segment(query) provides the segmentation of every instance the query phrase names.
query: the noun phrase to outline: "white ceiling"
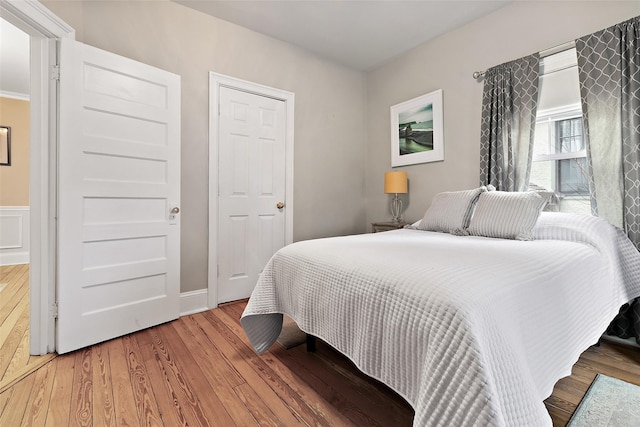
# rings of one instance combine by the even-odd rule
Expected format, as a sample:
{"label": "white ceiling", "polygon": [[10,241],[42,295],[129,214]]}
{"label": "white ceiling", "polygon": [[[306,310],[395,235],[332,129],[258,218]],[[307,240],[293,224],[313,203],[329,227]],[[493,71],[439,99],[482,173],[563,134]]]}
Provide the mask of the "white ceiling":
{"label": "white ceiling", "polygon": [[172,0],[194,9],[284,41],[292,43],[319,55],[358,70],[369,70],[429,40],[487,14],[511,2],[510,0],[364,0]]}
{"label": "white ceiling", "polygon": [[[281,40],[292,43],[326,58],[358,70],[369,70],[437,36],[487,14],[514,0],[312,0],[172,0],[186,6]],[[29,96],[29,39],[28,35],[0,18],[0,93]]]}
{"label": "white ceiling", "polygon": [[0,94],[21,97],[28,97],[29,93],[29,36],[17,28],[1,18],[0,19]]}

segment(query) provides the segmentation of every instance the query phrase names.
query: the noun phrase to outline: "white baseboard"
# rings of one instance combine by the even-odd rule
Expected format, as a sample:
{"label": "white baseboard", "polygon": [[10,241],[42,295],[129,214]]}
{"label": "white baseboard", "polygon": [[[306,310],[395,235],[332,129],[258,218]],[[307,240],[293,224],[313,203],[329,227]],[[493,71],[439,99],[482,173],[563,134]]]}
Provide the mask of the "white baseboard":
{"label": "white baseboard", "polygon": [[7,266],[14,265],[29,264],[30,262],[29,252],[21,252],[17,253],[4,254],[0,253],[0,266]]}
{"label": "white baseboard", "polygon": [[180,316],[183,316],[197,313],[208,310],[208,292],[206,288],[201,290],[184,292],[180,294]]}

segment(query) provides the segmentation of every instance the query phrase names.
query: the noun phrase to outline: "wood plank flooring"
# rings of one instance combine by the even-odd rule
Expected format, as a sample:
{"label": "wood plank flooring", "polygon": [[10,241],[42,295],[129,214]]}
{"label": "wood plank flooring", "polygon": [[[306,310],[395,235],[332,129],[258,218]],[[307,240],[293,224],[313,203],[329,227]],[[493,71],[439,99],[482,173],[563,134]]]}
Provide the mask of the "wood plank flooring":
{"label": "wood plank flooring", "polygon": [[29,264],[0,266],[0,392],[23,377],[51,360],[56,355],[34,356],[29,356]]}
{"label": "wood plank flooring", "polygon": [[[317,353],[307,353],[303,344],[287,351],[277,344],[260,357],[253,352],[239,324],[240,314],[246,305],[244,301],[222,306],[218,309],[183,317],[178,320],[58,357],[0,394],[0,426],[168,426],[191,425],[230,426],[287,426],[302,425],[325,426],[411,426],[413,411],[405,401],[385,386],[359,372],[350,361],[319,340]],[[572,376],[559,381],[552,396],[545,402],[556,426],[564,426],[597,372],[640,384],[640,350],[608,343],[593,348],[583,354],[574,368]]]}
{"label": "wood plank flooring", "polygon": [[552,395],[544,401],[555,426],[565,426],[598,373],[623,380],[640,386],[640,348],[631,347],[602,340],[599,347],[593,346],[583,353],[573,367],[571,376],[562,379],[556,383]]}

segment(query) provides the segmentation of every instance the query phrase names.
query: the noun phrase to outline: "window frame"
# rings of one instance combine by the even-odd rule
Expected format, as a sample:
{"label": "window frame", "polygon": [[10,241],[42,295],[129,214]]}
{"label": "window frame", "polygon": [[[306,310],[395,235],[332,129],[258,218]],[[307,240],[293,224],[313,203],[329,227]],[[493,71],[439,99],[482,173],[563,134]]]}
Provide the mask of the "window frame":
{"label": "window frame", "polygon": [[[571,152],[562,152],[559,146],[559,141],[556,122],[572,119],[583,118],[581,102],[577,93],[570,96],[547,96],[544,101],[539,100],[543,109],[539,109],[536,114],[535,124],[541,138],[536,137],[538,144],[533,151],[532,162],[541,162],[540,166],[544,172],[544,176],[536,177],[543,182],[529,182],[530,188],[547,188],[555,192],[558,199],[558,210],[565,211],[561,207],[563,200],[570,202],[571,208],[567,211],[574,211],[575,202],[590,201],[590,195],[584,192],[568,193],[561,192],[560,169],[564,160],[587,159],[586,144],[583,149]],[[556,84],[570,77],[563,77],[559,80],[550,76],[556,73],[572,69],[577,70],[577,57],[574,46],[541,57],[540,68],[541,87],[543,78],[550,78],[544,84]],[[583,143],[585,137],[583,120]],[[548,169],[544,162],[550,162]],[[536,154],[541,152],[550,154]]]}
{"label": "window frame", "polygon": [[560,191],[560,179],[559,174],[560,160],[567,160],[585,158],[587,157],[586,150],[586,146],[581,150],[570,152],[556,152],[558,145],[558,138],[556,134],[557,122],[579,118],[583,118],[581,107],[578,103],[567,107],[544,111],[537,115],[536,120],[536,125],[546,123],[547,127],[549,144],[553,145],[554,153],[550,154],[540,154],[532,156],[532,162],[554,161],[551,178],[555,185],[553,190],[559,198],[582,198],[589,197],[589,194],[579,193],[565,193]]}
{"label": "window frame", "polygon": [[[544,123],[550,124],[569,119],[582,118],[582,114],[581,107],[573,105],[566,108],[559,109],[554,111],[547,111],[540,114],[536,117],[536,125]],[[568,159],[586,157],[586,148],[581,150],[572,152],[564,152],[540,155],[536,155],[532,157],[532,162],[540,161],[559,160],[564,160]],[[555,135],[555,125],[553,126],[548,126],[549,138],[550,143],[557,144],[557,139]]]}

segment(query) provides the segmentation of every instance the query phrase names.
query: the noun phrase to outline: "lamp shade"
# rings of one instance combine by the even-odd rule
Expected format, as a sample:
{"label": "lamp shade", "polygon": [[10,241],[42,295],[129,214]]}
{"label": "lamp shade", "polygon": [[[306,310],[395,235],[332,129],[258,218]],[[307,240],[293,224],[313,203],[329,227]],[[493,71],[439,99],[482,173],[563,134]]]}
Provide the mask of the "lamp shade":
{"label": "lamp shade", "polygon": [[395,171],[393,172],[385,172],[384,185],[384,193],[397,193],[395,194],[407,193],[407,172],[403,171]]}

